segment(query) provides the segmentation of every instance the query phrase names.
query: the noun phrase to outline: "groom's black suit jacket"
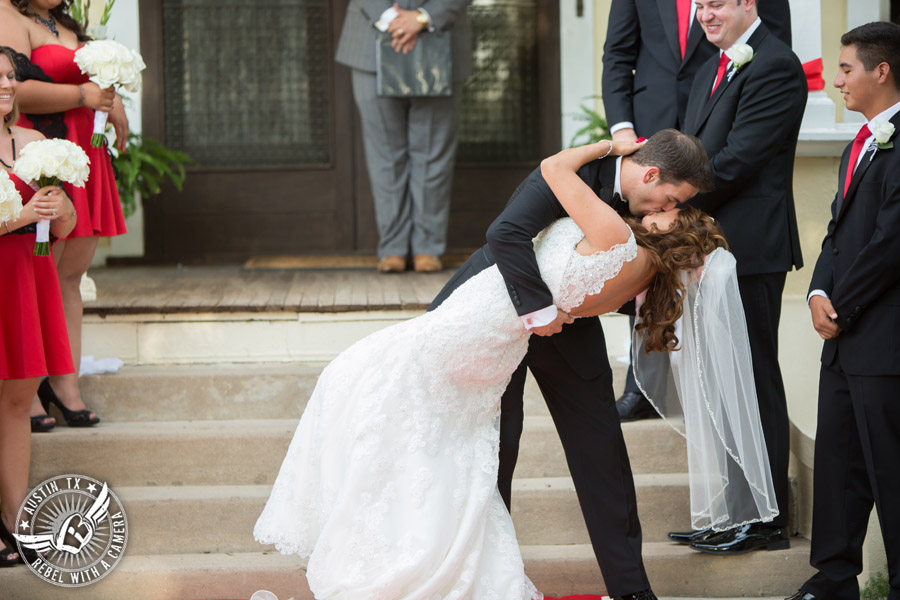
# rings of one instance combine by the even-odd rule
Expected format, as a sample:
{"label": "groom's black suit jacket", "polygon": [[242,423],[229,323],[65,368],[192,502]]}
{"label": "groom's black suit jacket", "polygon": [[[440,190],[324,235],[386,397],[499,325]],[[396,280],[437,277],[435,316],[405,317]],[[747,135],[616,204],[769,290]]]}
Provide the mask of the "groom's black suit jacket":
{"label": "groom's black suit jacket", "polygon": [[[670,128],[682,129],[692,83],[699,69],[717,50],[707,39],[699,23],[694,21],[688,35],[684,59],[679,46],[676,0],[613,0],[609,14],[607,38],[604,45],[602,85],[605,115],[610,126],[625,121],[632,122],[638,135],[649,137],[661,129]],[[788,0],[766,0],[759,5],[760,17],[773,33],[787,44],[791,43],[790,9]]]}
{"label": "groom's black suit jacket", "polygon": [[[461,284],[485,268],[496,264],[506,284],[510,298],[519,316],[525,315],[553,304],[552,295],[541,277],[533,247],[533,238],[557,219],[568,216],[537,168],[516,189],[505,208],[488,229],[486,245],[474,253],[442,290],[429,307],[434,309]],[[573,369],[585,379],[591,379],[610,371],[602,328],[597,318],[579,318],[573,323],[564,326],[562,332],[550,338]],[[616,159],[612,157],[590,162],[579,169],[578,174],[600,198],[623,215],[627,213],[627,204],[614,192]]]}
{"label": "groom's black suit jacket", "polygon": [[[900,232],[900,136],[895,135],[896,148],[865,153],[854,174],[846,198],[843,194],[851,144],[845,149],[841,163],[837,194],[831,208],[831,218],[811,282],[810,291],[820,289],[828,294],[838,316],[837,323],[842,329],[840,335],[823,343],[822,363],[831,366],[840,352],[840,367],[848,374],[865,376],[900,375]],[[891,119],[896,129],[900,132],[900,112]]]}
{"label": "groom's black suit jacket", "polygon": [[756,56],[729,79],[725,77],[710,98],[718,66],[718,54],[712,56],[700,69],[693,84],[688,105],[684,131],[698,137],[707,151],[716,189],[712,192],[696,196],[689,203],[712,215],[723,228],[731,251],[736,256],[738,276],[786,272],[803,265],[792,189],[794,157],[808,91],[806,79],[801,64],[791,49],[761,24],[748,41]]}

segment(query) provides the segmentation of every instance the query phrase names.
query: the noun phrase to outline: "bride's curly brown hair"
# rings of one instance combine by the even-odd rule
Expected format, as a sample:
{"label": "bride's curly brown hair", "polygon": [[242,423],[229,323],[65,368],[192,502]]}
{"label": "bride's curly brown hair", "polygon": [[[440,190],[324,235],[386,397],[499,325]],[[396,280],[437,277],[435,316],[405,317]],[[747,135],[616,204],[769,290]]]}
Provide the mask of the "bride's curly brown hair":
{"label": "bride's curly brown hair", "polygon": [[675,332],[675,323],[682,316],[685,290],[678,271],[696,269],[703,265],[705,256],[717,248],[728,248],[727,242],[719,225],[710,217],[695,207],[687,206],[681,208],[670,229],[661,232],[654,223],[648,230],[637,218],[629,221],[638,245],[646,250],[656,274],[648,288],[646,298],[639,311],[640,320],[635,329],[646,334],[644,345],[646,352],[659,352],[676,350],[679,342]]}

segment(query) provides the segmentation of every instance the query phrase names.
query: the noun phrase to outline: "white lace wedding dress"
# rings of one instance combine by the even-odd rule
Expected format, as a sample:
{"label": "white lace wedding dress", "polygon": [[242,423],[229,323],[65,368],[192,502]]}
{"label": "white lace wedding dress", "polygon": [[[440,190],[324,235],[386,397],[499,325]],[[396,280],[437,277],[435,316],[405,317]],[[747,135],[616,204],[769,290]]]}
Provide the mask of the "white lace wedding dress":
{"label": "white lace wedding dress", "polygon": [[[308,557],[307,579],[316,599],[366,600],[461,599],[531,600],[543,597],[526,577],[512,522],[497,489],[500,396],[527,349],[529,335],[514,309],[497,268],[491,266],[460,286],[437,310],[372,334],[339,355],[322,373],[296,431],[254,535],[263,544],[274,544],[279,551]],[[571,219],[559,219],[534,240],[540,272],[553,294],[555,304],[566,311],[580,305],[587,294],[597,294],[638,251],[633,237],[607,251],[581,257],[574,248],[583,235]]]}

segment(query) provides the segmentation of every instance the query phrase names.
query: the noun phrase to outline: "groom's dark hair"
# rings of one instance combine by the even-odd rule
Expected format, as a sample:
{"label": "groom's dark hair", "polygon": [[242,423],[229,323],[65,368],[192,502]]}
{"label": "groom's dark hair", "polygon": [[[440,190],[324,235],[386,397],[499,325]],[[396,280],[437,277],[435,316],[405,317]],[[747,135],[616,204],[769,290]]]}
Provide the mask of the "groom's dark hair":
{"label": "groom's dark hair", "polygon": [[686,182],[697,188],[701,192],[711,191],[714,187],[707,154],[698,138],[680,132],[674,129],[664,129],[651,136],[641,148],[628,157],[637,164],[644,166],[654,166],[660,169],[660,179],[662,183],[678,184]]}
{"label": "groom's dark hair", "polygon": [[888,63],[895,86],[900,90],[900,24],[879,21],[866,24],[858,27],[844,34],[841,39],[842,46],[855,46],[858,57],[867,71],[873,71],[880,63]]}

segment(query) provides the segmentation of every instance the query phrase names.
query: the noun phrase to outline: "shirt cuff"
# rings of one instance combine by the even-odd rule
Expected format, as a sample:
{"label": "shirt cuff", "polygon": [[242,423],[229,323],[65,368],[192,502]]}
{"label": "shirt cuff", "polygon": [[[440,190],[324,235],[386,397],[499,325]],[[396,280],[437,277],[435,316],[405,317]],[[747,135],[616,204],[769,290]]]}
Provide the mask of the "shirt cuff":
{"label": "shirt cuff", "polygon": [[399,12],[392,6],[383,12],[379,18],[375,23],[375,27],[381,31],[386,32],[388,28],[389,23],[399,16]]}
{"label": "shirt cuff", "polygon": [[551,323],[557,318],[558,310],[554,304],[537,311],[521,316],[525,328],[529,330],[538,327],[542,327]]}
{"label": "shirt cuff", "polygon": [[821,296],[827,299],[830,297],[821,289],[817,289],[810,292],[807,298],[807,302],[808,306],[813,296]]}
{"label": "shirt cuff", "polygon": [[610,127],[609,131],[611,135],[622,129],[634,129],[634,124],[631,122],[624,121],[626,122],[620,122]]}
{"label": "shirt cuff", "polygon": [[430,16],[426,9],[422,8],[416,9],[423,14],[428,20],[427,30],[432,33],[436,30],[433,24],[433,21]]}

